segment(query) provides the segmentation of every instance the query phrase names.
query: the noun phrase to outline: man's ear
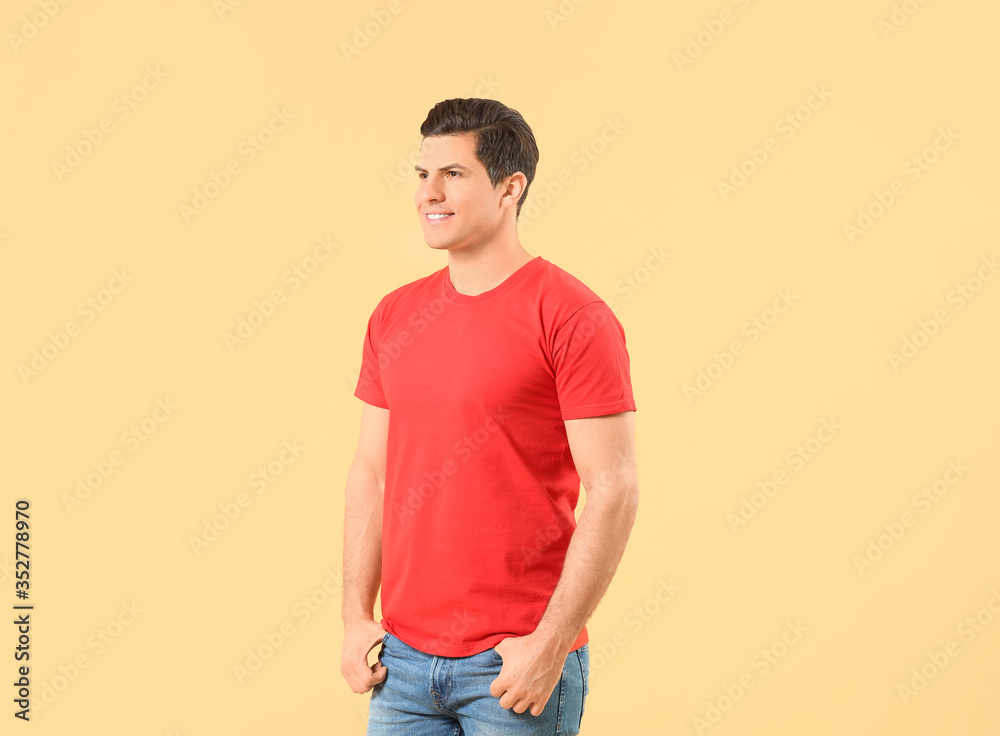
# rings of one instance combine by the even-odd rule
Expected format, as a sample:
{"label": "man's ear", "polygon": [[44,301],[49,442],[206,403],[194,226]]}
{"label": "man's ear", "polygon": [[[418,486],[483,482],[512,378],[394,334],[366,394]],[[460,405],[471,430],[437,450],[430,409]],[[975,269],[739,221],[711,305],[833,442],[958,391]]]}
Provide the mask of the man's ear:
{"label": "man's ear", "polygon": [[504,188],[502,198],[503,202],[503,206],[516,206],[527,185],[527,178],[523,173],[518,171],[510,175],[500,182],[498,185]]}

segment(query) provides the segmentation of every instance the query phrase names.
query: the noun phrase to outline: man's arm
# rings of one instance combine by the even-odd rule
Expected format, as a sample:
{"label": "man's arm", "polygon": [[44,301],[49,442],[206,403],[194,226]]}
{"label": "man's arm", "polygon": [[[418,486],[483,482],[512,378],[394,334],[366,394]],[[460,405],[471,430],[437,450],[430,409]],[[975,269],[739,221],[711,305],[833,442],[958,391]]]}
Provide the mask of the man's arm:
{"label": "man's arm", "polygon": [[500,705],[520,713],[529,709],[533,715],[540,715],[560,676],[569,650],[606,591],[621,559],[635,518],[638,504],[638,486],[634,442],[634,411],[611,415],[565,421],[571,453],[587,495],[586,505],[569,545],[559,582],[535,631],[530,636],[505,638],[496,648],[505,661],[500,675],[491,685],[491,695],[500,698]]}
{"label": "man's arm", "polygon": [[344,636],[341,671],[353,691],[360,694],[368,691],[385,678],[386,670],[379,662],[369,668],[367,656],[380,641],[385,632],[372,616],[381,578],[382,520],[389,410],[364,403],[358,448],[347,477],[344,532],[343,606]]}

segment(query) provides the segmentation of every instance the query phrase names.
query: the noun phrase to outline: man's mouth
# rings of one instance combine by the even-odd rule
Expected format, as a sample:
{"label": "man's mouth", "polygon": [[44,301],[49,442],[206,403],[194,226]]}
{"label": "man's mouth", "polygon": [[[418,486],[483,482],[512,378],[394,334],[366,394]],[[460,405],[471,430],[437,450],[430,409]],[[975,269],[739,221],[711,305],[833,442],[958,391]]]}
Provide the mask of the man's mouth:
{"label": "man's mouth", "polygon": [[438,222],[448,218],[455,213],[428,213],[424,216],[431,222]]}

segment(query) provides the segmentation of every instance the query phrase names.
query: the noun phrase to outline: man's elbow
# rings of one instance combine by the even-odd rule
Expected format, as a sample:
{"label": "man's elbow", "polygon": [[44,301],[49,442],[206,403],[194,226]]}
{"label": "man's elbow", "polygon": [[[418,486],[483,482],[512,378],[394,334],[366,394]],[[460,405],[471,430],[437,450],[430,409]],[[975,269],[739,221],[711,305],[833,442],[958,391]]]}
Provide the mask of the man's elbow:
{"label": "man's elbow", "polygon": [[637,513],[639,502],[639,491],[638,482],[632,474],[626,476],[619,475],[612,478],[605,474],[601,479],[605,482],[592,484],[587,490],[587,505],[596,504],[603,506],[606,513],[618,516],[622,522],[630,527],[634,521]]}
{"label": "man's elbow", "polygon": [[626,488],[622,495],[622,502],[628,521],[630,527],[636,518],[639,505],[639,490],[637,482],[632,482]]}
{"label": "man's elbow", "polygon": [[374,467],[356,459],[349,468],[347,476],[347,483],[349,487],[366,491],[371,493],[384,494],[385,482],[385,475],[382,469]]}

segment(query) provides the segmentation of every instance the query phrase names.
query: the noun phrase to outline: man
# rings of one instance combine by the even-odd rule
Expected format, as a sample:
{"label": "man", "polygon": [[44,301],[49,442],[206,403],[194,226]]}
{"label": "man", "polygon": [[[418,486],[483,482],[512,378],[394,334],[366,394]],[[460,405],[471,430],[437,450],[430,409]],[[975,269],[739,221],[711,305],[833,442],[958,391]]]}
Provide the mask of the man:
{"label": "man", "polygon": [[[624,551],[638,505],[632,394],[624,330],[607,305],[578,279],[521,246],[515,225],[539,157],[532,131],[520,114],[495,100],[450,99],[435,105],[422,125],[415,204],[427,246],[447,253],[447,267],[392,291],[380,300],[369,320],[355,395],[364,402],[358,449],[347,479],[344,543],[344,642],[341,671],[354,693],[371,692],[368,734],[406,736],[578,733],[588,688],[589,660],[586,623],[609,584]],[[578,524],[574,515],[582,480],[588,498]],[[380,584],[382,619],[376,623],[372,614]],[[370,668],[367,656],[381,642],[380,661]]]}

